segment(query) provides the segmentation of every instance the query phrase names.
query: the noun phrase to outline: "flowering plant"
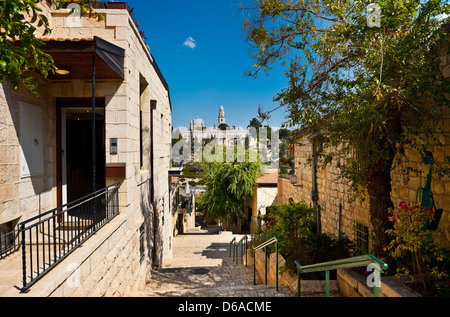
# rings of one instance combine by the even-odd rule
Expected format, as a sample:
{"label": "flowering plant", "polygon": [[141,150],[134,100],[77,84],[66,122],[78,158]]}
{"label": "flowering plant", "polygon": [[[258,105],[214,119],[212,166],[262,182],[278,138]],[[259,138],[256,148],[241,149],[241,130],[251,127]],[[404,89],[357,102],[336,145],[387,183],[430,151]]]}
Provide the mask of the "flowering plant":
{"label": "flowering plant", "polygon": [[280,174],[290,174],[291,171],[294,167],[294,160],[290,157],[288,157],[284,159],[282,158],[280,158],[279,162],[279,166]]}
{"label": "flowering plant", "polygon": [[406,260],[403,266],[397,268],[397,272],[396,276],[406,275],[415,283],[417,283],[426,288],[429,286],[432,279],[438,279],[445,278],[446,274],[441,269],[441,265],[445,260],[444,249],[433,241],[431,231],[427,229],[427,225],[434,220],[434,211],[431,209],[425,209],[417,202],[409,203],[402,201],[397,209],[390,209],[388,219],[389,221],[394,223],[393,229],[387,230],[387,234],[394,238],[389,245],[384,247],[385,251],[389,251],[391,257],[396,260]]}

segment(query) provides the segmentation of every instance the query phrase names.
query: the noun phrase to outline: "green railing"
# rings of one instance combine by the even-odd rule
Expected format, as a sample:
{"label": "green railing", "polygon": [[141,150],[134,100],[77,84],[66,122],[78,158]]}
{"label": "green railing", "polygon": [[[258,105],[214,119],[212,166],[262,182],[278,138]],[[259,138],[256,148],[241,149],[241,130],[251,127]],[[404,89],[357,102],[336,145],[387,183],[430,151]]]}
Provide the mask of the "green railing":
{"label": "green railing", "polygon": [[279,285],[278,278],[279,273],[278,252],[278,244],[279,240],[275,237],[274,237],[256,247],[253,246],[254,266],[254,283],[256,286],[256,252],[257,252],[263,249],[265,250],[265,285],[267,285],[267,247],[274,244],[276,245],[276,253],[275,251],[276,257],[276,288],[277,292],[279,289]]}
{"label": "green railing", "polygon": [[297,268],[297,294],[300,298],[301,290],[300,284],[301,280],[300,276],[302,272],[303,273],[309,273],[322,271],[326,271],[326,296],[329,297],[330,295],[330,276],[329,274],[330,270],[333,270],[349,268],[365,266],[371,266],[374,271],[374,280],[373,287],[374,297],[379,297],[379,289],[380,285],[381,273],[383,270],[387,270],[388,265],[370,254],[366,255],[349,258],[311,265],[303,266],[297,261],[295,261]]}

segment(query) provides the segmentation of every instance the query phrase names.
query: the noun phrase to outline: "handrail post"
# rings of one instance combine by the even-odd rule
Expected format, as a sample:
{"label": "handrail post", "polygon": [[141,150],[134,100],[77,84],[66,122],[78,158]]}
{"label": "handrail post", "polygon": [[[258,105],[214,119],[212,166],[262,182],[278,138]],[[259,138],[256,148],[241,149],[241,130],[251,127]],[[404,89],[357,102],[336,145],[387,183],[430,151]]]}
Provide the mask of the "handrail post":
{"label": "handrail post", "polygon": [[25,224],[22,224],[21,226],[22,244],[22,262],[23,284],[23,288],[24,290],[27,284],[26,275],[26,261],[25,236]]}
{"label": "handrail post", "polygon": [[330,297],[330,271],[326,271],[326,297]]}
{"label": "handrail post", "polygon": [[301,295],[301,280],[300,273],[301,275],[300,267],[301,267],[300,263],[296,260],[295,262],[297,270],[297,297],[300,297]]}
{"label": "handrail post", "polygon": [[267,285],[267,247],[263,248],[265,249],[265,285]]}
{"label": "handrail post", "polygon": [[256,285],[256,252],[254,246],[253,248],[254,264],[254,285]]}
{"label": "handrail post", "polygon": [[246,262],[245,260],[246,266],[247,268],[248,266],[248,238],[246,235],[245,244],[245,254]]}
{"label": "handrail post", "polygon": [[380,277],[380,270],[376,269],[374,269],[374,283],[375,281],[374,290],[374,297],[379,297]]}
{"label": "handrail post", "polygon": [[278,241],[276,244],[276,290],[278,293],[279,289],[279,271],[278,254]]}

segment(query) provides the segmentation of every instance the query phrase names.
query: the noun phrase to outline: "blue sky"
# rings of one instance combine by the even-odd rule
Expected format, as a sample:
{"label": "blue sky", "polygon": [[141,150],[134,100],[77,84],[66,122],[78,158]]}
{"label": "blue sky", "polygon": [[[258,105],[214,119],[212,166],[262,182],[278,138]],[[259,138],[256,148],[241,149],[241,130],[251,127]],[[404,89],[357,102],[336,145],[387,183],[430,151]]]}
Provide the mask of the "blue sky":
{"label": "blue sky", "polygon": [[[236,5],[241,0],[128,0],[129,5],[134,8],[134,14],[147,38],[147,43],[170,87],[173,110],[172,122],[174,127],[188,127],[191,120],[197,116],[203,119],[208,127],[217,124],[219,108],[223,104],[226,114],[226,122],[231,126],[247,127],[250,120],[257,115],[258,106],[262,105],[265,110],[275,109],[279,105],[273,102],[273,98],[287,83],[283,68],[273,69],[268,77],[263,73],[256,79],[243,75],[254,63],[249,55],[248,47],[243,38],[242,31],[242,13]],[[284,120],[284,110],[278,110],[272,114],[271,120],[264,123],[278,128]]]}

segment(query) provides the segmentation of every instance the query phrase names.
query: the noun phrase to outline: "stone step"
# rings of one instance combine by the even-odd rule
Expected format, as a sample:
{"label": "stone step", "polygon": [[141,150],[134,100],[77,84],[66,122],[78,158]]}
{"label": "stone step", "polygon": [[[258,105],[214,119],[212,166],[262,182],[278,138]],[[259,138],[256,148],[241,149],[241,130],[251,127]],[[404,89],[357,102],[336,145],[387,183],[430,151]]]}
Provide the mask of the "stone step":
{"label": "stone step", "polygon": [[294,297],[293,293],[285,285],[280,285],[278,292],[275,286],[257,285],[240,285],[238,286],[226,286],[216,287],[194,288],[187,289],[183,288],[162,289],[152,290],[148,289],[139,293],[138,297]]}

